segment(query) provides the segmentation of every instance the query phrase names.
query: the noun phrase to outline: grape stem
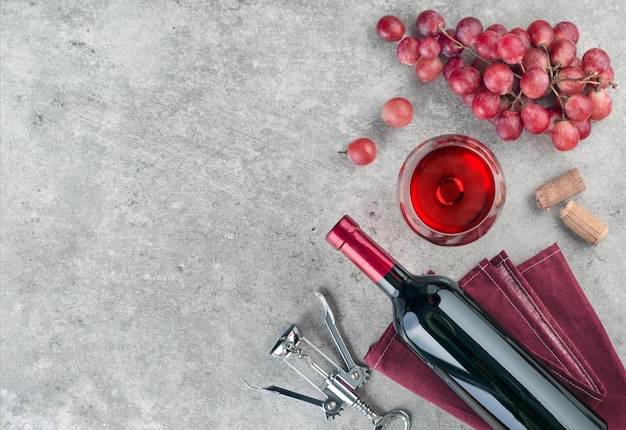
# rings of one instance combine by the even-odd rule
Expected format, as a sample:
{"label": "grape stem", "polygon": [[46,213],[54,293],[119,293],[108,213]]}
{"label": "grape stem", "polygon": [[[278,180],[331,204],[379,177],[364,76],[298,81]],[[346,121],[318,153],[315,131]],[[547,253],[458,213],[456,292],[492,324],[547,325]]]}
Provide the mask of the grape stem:
{"label": "grape stem", "polygon": [[486,59],[481,56],[473,49],[472,48],[465,45],[456,39],[449,35],[449,34],[443,27],[439,27],[438,30],[440,33],[444,35],[450,40],[456,44],[469,52],[486,63],[490,64],[492,62]]}
{"label": "grape stem", "polygon": [[563,101],[563,98],[559,93],[554,84],[551,84],[550,87],[551,91],[555,94],[557,100],[561,108],[562,114],[565,120],[567,118]]}
{"label": "grape stem", "polygon": [[[474,49],[465,45],[456,39],[449,35],[449,33],[442,27],[438,27],[438,31],[460,47],[467,51],[475,57],[481,60],[487,64],[487,65],[495,63],[496,61],[487,60],[476,52]],[[513,72],[514,77],[521,80],[521,76],[517,73]],[[523,71],[523,65],[522,68]]]}
{"label": "grape stem", "polygon": [[[556,99],[560,105],[564,121],[567,118],[565,113],[565,109],[562,97],[557,90],[556,85],[561,80],[558,80],[558,74],[557,70],[553,68],[550,56],[550,51],[546,46],[542,44],[541,47],[546,54],[547,60],[548,71],[548,75],[550,80],[549,87],[551,92],[554,93]],[[556,66],[558,70],[558,65],[556,65]]]}

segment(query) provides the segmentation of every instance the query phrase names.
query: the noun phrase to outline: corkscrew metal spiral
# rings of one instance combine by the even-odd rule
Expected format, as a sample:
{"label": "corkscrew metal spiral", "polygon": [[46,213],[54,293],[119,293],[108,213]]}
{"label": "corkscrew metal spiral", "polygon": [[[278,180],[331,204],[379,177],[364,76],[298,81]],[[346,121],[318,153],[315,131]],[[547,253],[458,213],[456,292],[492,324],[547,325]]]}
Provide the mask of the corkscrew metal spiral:
{"label": "corkscrew metal spiral", "polygon": [[[273,356],[279,358],[323,395],[327,398],[321,400],[279,387],[273,385],[266,387],[258,387],[245,382],[248,387],[257,390],[268,393],[281,395],[305,402],[322,408],[327,418],[335,418],[346,405],[353,407],[365,415],[374,426],[373,430],[381,430],[394,421],[402,421],[406,430],[410,429],[410,418],[405,411],[397,410],[381,415],[362,402],[355,389],[362,387],[367,381],[368,375],[367,368],[356,364],[337,328],[334,315],[323,294],[315,293],[321,301],[325,310],[325,322],[333,340],[347,367],[347,371],[338,365],[327,355],[307,339],[303,337],[298,326],[294,324],[280,337],[270,353]],[[286,358],[295,357],[306,362],[309,368],[325,379],[321,388]],[[335,367],[335,371],[330,373],[326,372],[304,351],[303,344],[304,342],[318,354]]]}

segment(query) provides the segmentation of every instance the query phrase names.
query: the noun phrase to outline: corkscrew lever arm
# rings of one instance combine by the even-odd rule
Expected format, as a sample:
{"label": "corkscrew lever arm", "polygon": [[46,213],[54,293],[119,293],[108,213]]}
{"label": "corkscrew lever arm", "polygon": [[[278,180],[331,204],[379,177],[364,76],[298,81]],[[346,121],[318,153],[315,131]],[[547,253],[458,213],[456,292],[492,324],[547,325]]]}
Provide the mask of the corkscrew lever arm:
{"label": "corkscrew lever arm", "polygon": [[260,387],[252,385],[246,381],[244,381],[247,387],[259,391],[276,395],[281,395],[305,402],[319,407],[324,408],[324,401],[311,397],[289,390],[279,387],[274,385],[266,387]]}
{"label": "corkscrew lever arm", "polygon": [[326,418],[335,418],[343,408],[344,402],[363,413],[370,421],[374,425],[373,430],[383,430],[391,423],[399,420],[403,422],[404,426],[404,430],[409,430],[410,426],[410,418],[407,413],[401,410],[392,411],[382,415],[372,410],[360,400],[355,391],[341,382],[336,375],[329,375],[329,379],[326,380],[326,386],[322,393],[329,397],[324,401],[320,400],[292,391],[276,386],[260,387],[254,386],[244,381],[249,388],[268,393],[277,395],[281,395],[305,402],[322,408],[326,414]]}
{"label": "corkscrew lever arm", "polygon": [[356,364],[351,355],[336,325],[334,314],[324,296],[320,293],[316,291],[316,295],[321,301],[325,310],[325,322],[333,340],[339,351],[348,369],[347,372],[337,366],[338,372],[346,382],[354,389],[361,387],[366,382],[369,375],[366,368]]}

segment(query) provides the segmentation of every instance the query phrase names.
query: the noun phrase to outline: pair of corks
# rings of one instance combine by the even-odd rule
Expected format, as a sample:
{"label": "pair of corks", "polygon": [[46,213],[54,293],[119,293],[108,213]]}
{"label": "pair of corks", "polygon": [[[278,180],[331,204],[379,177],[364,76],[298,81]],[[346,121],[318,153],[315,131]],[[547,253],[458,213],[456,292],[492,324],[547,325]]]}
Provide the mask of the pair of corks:
{"label": "pair of corks", "polygon": [[[604,239],[608,232],[608,227],[595,216],[572,200],[569,200],[567,204],[560,209],[560,218],[567,227],[591,245],[596,246]],[[586,187],[578,169],[574,168],[555,179],[535,189],[536,202],[538,206],[545,211],[549,211],[553,206],[562,202],[585,190]]]}

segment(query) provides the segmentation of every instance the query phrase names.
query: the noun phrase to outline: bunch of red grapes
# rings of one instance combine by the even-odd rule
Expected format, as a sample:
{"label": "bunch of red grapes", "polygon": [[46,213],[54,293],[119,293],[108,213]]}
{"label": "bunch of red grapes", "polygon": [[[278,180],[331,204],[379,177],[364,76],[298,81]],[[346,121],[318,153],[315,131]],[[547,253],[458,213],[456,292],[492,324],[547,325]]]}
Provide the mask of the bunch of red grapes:
{"label": "bunch of red grapes", "polygon": [[494,123],[497,135],[504,141],[516,140],[525,131],[534,135],[549,134],[555,148],[562,151],[572,150],[591,133],[592,121],[603,119],[610,114],[613,104],[607,88],[615,87],[613,71],[608,54],[600,48],[591,48],[579,56],[577,46],[579,31],[575,24],[565,21],[554,26],[543,20],[535,20],[526,29],[516,28],[508,31],[503,25],[495,24],[485,28],[477,18],[467,17],[459,21],[455,28],[446,28],[443,17],[437,11],[425,10],[416,17],[416,29],[419,37],[406,36],[406,27],[400,19],[390,15],[382,17],[375,28],[381,40],[396,43],[396,55],[399,62],[415,67],[415,75],[421,82],[430,82],[443,75],[452,91],[461,97],[477,118]]}

